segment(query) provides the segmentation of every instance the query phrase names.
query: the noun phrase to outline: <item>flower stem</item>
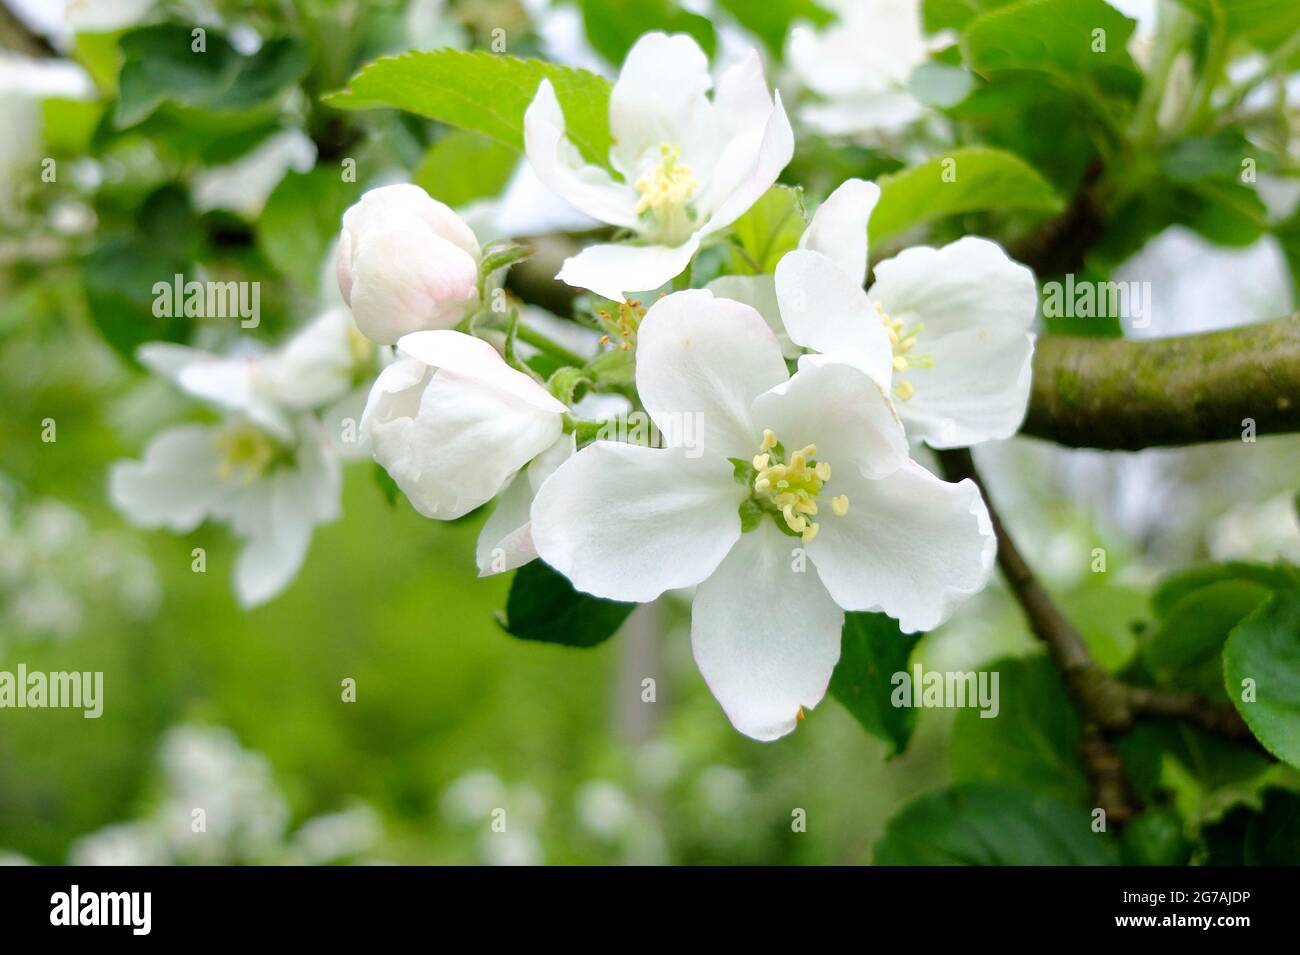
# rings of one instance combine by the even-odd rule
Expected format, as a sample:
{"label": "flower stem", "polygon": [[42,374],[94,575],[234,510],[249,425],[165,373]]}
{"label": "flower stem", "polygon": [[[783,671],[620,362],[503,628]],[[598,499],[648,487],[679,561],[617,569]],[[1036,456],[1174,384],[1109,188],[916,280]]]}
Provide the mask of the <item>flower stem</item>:
{"label": "flower stem", "polygon": [[522,341],[569,365],[581,368],[587,364],[588,359],[570,350],[521,322],[517,327],[515,333],[518,340]]}

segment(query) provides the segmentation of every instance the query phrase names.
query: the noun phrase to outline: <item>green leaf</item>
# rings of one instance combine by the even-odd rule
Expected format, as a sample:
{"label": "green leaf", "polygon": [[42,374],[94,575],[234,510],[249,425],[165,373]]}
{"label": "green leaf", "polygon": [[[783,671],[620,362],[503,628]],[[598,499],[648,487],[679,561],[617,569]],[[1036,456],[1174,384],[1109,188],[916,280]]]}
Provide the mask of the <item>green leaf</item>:
{"label": "green leaf", "polygon": [[684,33],[693,37],[711,59],[716,49],[716,37],[712,22],[708,18],[684,9],[674,0],[579,0],[587,37],[593,48],[610,63],[619,64],[640,36],[657,29],[671,34]]}
{"label": "green leaf", "polygon": [[1102,0],[1026,0],[985,13],[967,25],[961,43],[970,67],[985,76],[1007,71],[1031,71],[1051,77],[1057,84],[1096,106],[1099,115],[1111,120],[1121,119],[1141,89],[1142,77],[1126,48],[1136,23]]}
{"label": "green leaf", "polygon": [[1272,589],[1300,587],[1300,570],[1287,563],[1268,564],[1239,561],[1229,561],[1201,566],[1178,572],[1164,579],[1151,597],[1152,610],[1158,618],[1166,618],[1177,603],[1193,592],[1211,584],[1228,580],[1235,580],[1253,582]]}
{"label": "green leaf", "polygon": [[576,647],[591,647],[602,643],[615,633],[637,604],[606,600],[576,591],[565,577],[538,559],[518,568],[512,581],[502,627],[517,638]]}
{"label": "green leaf", "polygon": [[360,190],[356,183],[344,182],[337,168],[319,167],[303,173],[290,170],[271,193],[256,227],[256,239],[259,250],[274,267],[292,278],[302,289],[314,289],[319,281],[321,264],[330,245],[339,232],[343,213],[357,198]]}
{"label": "green leaf", "polygon": [[1271,51],[1293,37],[1300,29],[1300,6],[1292,0],[1177,0],[1184,6],[1192,10],[1208,25],[1214,24],[1216,11],[1220,13],[1229,35],[1238,37],[1260,50]]}
{"label": "green leaf", "polygon": [[958,711],[953,725],[950,764],[954,782],[1014,784],[1081,807],[1090,805],[1090,788],[1080,760],[1080,724],[1058,671],[1044,655],[1025,658],[1005,658],[984,668],[999,676],[997,717],[983,718],[980,709],[968,706]]}
{"label": "green leaf", "polygon": [[157,340],[179,342],[186,340],[189,324],[183,316],[157,317],[153,314],[153,285],[159,281],[171,282],[175,274],[184,269],[184,261],[168,252],[146,237],[124,235],[107,238],[88,255],[83,267],[83,284],[91,318],[107,343],[125,359],[134,362],[136,349],[145,342]]}
{"label": "green leaf", "polygon": [[805,21],[816,26],[828,25],[834,18],[832,14],[811,0],[763,0],[759,3],[752,0],[720,0],[720,4],[739,23],[760,39],[776,57],[783,56],[785,40],[791,24],[797,21]]}
{"label": "green leaf", "polygon": [[891,699],[894,689],[893,674],[906,671],[911,653],[922,635],[901,633],[896,621],[882,613],[849,612],[845,616],[841,641],[841,653],[829,685],[830,692],[853,716],[866,731],[888,743],[890,756],[905,751],[915,727],[917,712],[916,707],[895,707]]}
{"label": "green leaf", "polygon": [[1063,203],[1055,191],[1033,168],[1011,153],[985,147],[967,147],[879,179],[882,194],[870,221],[870,233],[873,243],[889,238],[917,225],[953,215],[980,210],[1015,209],[1047,215],[1060,211]]}
{"label": "green leaf", "polygon": [[433,52],[415,51],[394,57],[384,57],[367,66],[352,78],[347,89],[325,96],[326,105],[346,109],[396,108],[479,133],[517,150],[523,150],[523,117],[543,79],[550,79],[565,117],[567,136],[590,162],[607,165],[611,140],[608,122],[609,81],[595,74],[534,59],[524,59],[482,51],[470,52],[447,49]]}
{"label": "green leaf", "polygon": [[1088,582],[1059,596],[1059,602],[1067,617],[1075,621],[1094,658],[1110,672],[1118,672],[1131,662],[1137,651],[1137,640],[1133,627],[1148,618],[1148,598],[1145,592],[1111,582],[1094,582],[1094,578],[1102,575],[1090,575]]}
{"label": "green leaf", "polygon": [[1206,865],[1274,865],[1295,866],[1300,858],[1300,792],[1274,789],[1265,792],[1260,806],[1256,811],[1241,806],[1205,834],[1205,840],[1210,851]]}
{"label": "green leaf", "polygon": [[192,323],[180,313],[170,317],[154,315],[155,283],[164,282],[171,286],[177,273],[186,273],[199,241],[199,227],[185,188],[169,183],[149,193],[137,211],[134,231],[106,235],[88,255],[82,266],[82,283],[92,320],[109,345],[129,362],[134,362],[137,347],[149,341],[185,341]]}
{"label": "green leaf", "polygon": [[782,185],[774,185],[743,215],[733,225],[733,239],[740,249],[733,257],[734,270],[742,274],[772,273],[781,257],[797,246],[799,239],[807,225],[803,204],[801,189]]}
{"label": "green leaf", "polygon": [[299,41],[289,38],[268,39],[253,55],[240,54],[219,32],[207,30],[205,52],[194,52],[191,27],[174,24],[158,24],[124,33],[119,43],[123,60],[118,79],[119,95],[114,122],[119,129],[137,125],[166,103],[197,110],[231,113],[246,111],[278,98],[308,70],[308,53]]}
{"label": "green leaf", "polygon": [[1231,630],[1270,596],[1271,590],[1258,582],[1236,579],[1226,579],[1210,583],[1189,593],[1173,605],[1157,627],[1140,641],[1140,653],[1144,666],[1156,681],[1163,685],[1189,689],[1221,699],[1223,683],[1222,650]]}
{"label": "green leaf", "polygon": [[1217,818],[1230,807],[1243,801],[1255,799],[1258,790],[1269,782],[1270,772],[1278,766],[1260,752],[1203,732],[1180,722],[1159,720],[1142,721],[1116,744],[1134,791],[1140,800],[1148,804],[1160,803],[1170,796],[1183,816],[1194,824]]}
{"label": "green leaf", "polygon": [[496,141],[472,132],[453,130],[430,147],[412,176],[412,181],[423,188],[433,197],[453,208],[459,208],[475,200],[496,196],[504,189],[520,159],[517,151]]}
{"label": "green leaf", "polygon": [[1016,0],[923,0],[922,16],[924,29],[931,34],[947,29],[959,30],[983,13],[1016,2]]}
{"label": "green leaf", "polygon": [[990,865],[1005,866],[1110,865],[1118,860],[1113,838],[1091,830],[1091,810],[1072,807],[1053,799],[1018,788],[966,783],[930,793],[915,799],[889,821],[875,848],[874,861],[879,865]]}
{"label": "green leaf", "polygon": [[1181,817],[1169,807],[1153,807],[1137,815],[1123,830],[1120,841],[1121,860],[1127,865],[1154,866],[1179,866],[1187,864],[1194,846],[1186,835]]}
{"label": "green leaf", "polygon": [[[1231,700],[1256,737],[1271,753],[1293,766],[1300,767],[1300,591],[1281,591],[1238,625],[1229,636],[1223,655],[1224,683]],[[1254,681],[1254,702],[1243,700],[1245,680]]]}
{"label": "green leaf", "polygon": [[92,136],[101,119],[104,109],[103,104],[93,101],[65,99],[52,97],[41,100],[45,149],[57,155],[67,153],[82,155],[89,149]]}
{"label": "green leaf", "polygon": [[74,38],[71,52],[74,59],[87,70],[99,89],[110,96],[115,96],[117,91],[117,80],[121,64],[121,53],[118,42],[120,34],[116,32],[108,33],[77,33]]}

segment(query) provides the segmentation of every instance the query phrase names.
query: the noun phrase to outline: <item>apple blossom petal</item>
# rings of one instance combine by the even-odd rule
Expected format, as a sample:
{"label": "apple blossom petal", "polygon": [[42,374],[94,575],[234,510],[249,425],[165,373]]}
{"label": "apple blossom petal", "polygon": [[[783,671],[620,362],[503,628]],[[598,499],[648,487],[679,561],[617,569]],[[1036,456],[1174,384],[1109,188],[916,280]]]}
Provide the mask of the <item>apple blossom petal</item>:
{"label": "apple blossom petal", "polygon": [[936,448],[967,447],[984,441],[1005,439],[1018,432],[1027,411],[1032,375],[1033,335],[1016,329],[979,327],[948,333],[925,345],[925,351],[934,363],[934,368],[917,368],[895,375],[895,382],[908,381],[915,388],[910,398],[895,403],[910,438],[919,439]]}
{"label": "apple blossom petal", "polygon": [[615,165],[630,182],[640,173],[648,157],[657,162],[661,145],[680,147],[684,162],[701,174],[703,163],[712,164],[719,135],[713,106],[706,96],[713,85],[707,57],[692,36],[653,32],[642,35],[627,53],[609,98],[610,129],[614,145],[610,153]]}
{"label": "apple blossom petal", "polygon": [[823,699],[839,655],[844,615],[810,566],[794,562],[791,552],[801,546],[797,539],[782,534],[770,521],[763,520],[755,530],[744,534],[714,573],[698,588],[692,607],[692,647],[695,660],[709,688],[736,729],[756,740],[773,740],[794,730],[802,708],[811,709]]}
{"label": "apple blossom petal", "polygon": [[374,454],[420,514],[437,519],[455,519],[493,498],[524,464],[551,445],[562,432],[561,413],[541,408],[538,402],[521,396],[513,387],[501,387],[492,376],[462,374],[445,369],[434,370],[415,358],[402,358],[384,370],[376,381],[362,419],[362,429],[370,440]]}
{"label": "apple blossom petal", "polygon": [[774,109],[772,96],[767,87],[761,58],[755,49],[750,51],[720,76],[714,98],[715,125],[723,136],[719,148],[706,164],[693,157],[687,161],[697,163],[693,167],[701,176],[704,185],[694,199],[694,205],[704,221],[746,180],[761,149],[765,132]]}
{"label": "apple blossom petal", "polygon": [[531,535],[529,514],[533,498],[533,492],[526,474],[518,473],[497,499],[494,509],[482,528],[476,544],[476,562],[480,577],[487,576],[517,568],[535,558],[537,554]]}
{"label": "apple blossom petal", "polygon": [[323,312],[300,329],[274,354],[268,369],[271,390],[279,402],[292,409],[304,410],[330,404],[343,397],[352,387],[354,368],[359,363],[350,338],[358,334],[348,308],[336,307]]}
{"label": "apple blossom petal", "polygon": [[449,328],[458,322],[477,299],[478,262],[458,246],[423,227],[400,226],[352,237],[352,264],[349,302],[359,330],[378,344],[392,344],[404,334],[424,329]]}
{"label": "apple blossom petal", "polygon": [[524,116],[524,136],[527,156],[538,179],[548,188],[578,210],[602,222],[632,229],[638,224],[634,208],[639,197],[629,185],[615,182],[607,170],[586,162],[565,134],[565,119],[551,83],[544,79]]}
{"label": "apple blossom petal", "polygon": [[562,574],[579,590],[613,600],[648,602],[668,590],[696,585],[713,573],[741,534],[738,509],[747,492],[734,481],[731,464],[714,456],[692,458],[685,449],[658,449],[598,440],[580,451],[557,469],[538,490],[531,512],[531,533],[539,556]]}
{"label": "apple blossom petal", "polygon": [[880,195],[880,189],[876,184],[859,179],[849,179],[840,185],[819,207],[799,241],[798,248],[820,253],[830,259],[861,287],[866,281],[868,257],[868,222]]}
{"label": "apple blossom petal", "polygon": [[916,346],[921,353],[934,337],[974,327],[1009,328],[1027,333],[1033,323],[1037,308],[1037,289],[1032,271],[1009,258],[1000,246],[984,238],[965,237],[938,249],[924,246],[910,248],[876,266],[870,298],[907,328],[921,322],[926,326]]}
{"label": "apple blossom petal", "polygon": [[838,488],[839,476],[855,481],[859,476],[880,477],[893,473],[908,462],[908,443],[893,406],[877,383],[859,369],[847,364],[831,362],[818,365],[801,365],[798,372],[786,382],[778,385],[754,399],[752,415],[758,430],[771,429],[789,454],[812,443],[817,448],[816,460],[830,462],[833,474],[820,493],[825,500],[842,492]]}
{"label": "apple blossom petal", "polygon": [[686,446],[696,454],[706,451],[717,456],[750,458],[756,452],[761,432],[755,430],[750,411],[754,397],[789,378],[777,339],[757,311],[747,305],[713,296],[708,290],[684,290],[656,301],[642,320],[638,332],[636,385],[648,414],[663,433],[668,447]]}
{"label": "apple blossom petal", "polygon": [[236,558],[234,569],[234,588],[237,600],[245,610],[265,603],[279,594],[293,581],[301,567],[310,544],[314,523],[306,511],[292,499],[292,482],[283,482],[272,479],[266,487],[259,488],[246,513],[255,514],[265,525],[247,539]]}
{"label": "apple blossom petal", "polygon": [[753,275],[723,275],[710,281],[705,287],[717,297],[728,299],[748,305],[758,311],[778,339],[783,356],[789,359],[797,358],[803,349],[791,341],[781,321],[779,304],[776,297],[774,277],[769,274]]}
{"label": "apple blossom petal", "polygon": [[382,231],[403,217],[411,217],[430,229],[441,238],[455,245],[476,261],[481,256],[481,249],[474,233],[453,209],[432,197],[420,186],[402,183],[367,190],[358,202],[345,211],[342,222],[344,235],[353,236],[373,231]]}
{"label": "apple blossom petal", "polygon": [[655,290],[682,273],[699,247],[699,236],[693,236],[679,246],[615,244],[601,244],[590,246],[575,256],[568,258],[556,278],[574,287],[588,289],[605,298],[622,303],[631,293]]}
{"label": "apple blossom petal", "polygon": [[778,91],[774,98],[774,107],[759,139],[747,134],[736,137],[736,142],[728,146],[715,167],[714,176],[736,183],[722,195],[710,192],[708,201],[701,199],[701,207],[708,210],[708,218],[700,227],[700,233],[710,234],[727,227],[747,211],[772,185],[793,156],[794,146],[793,131]]}
{"label": "apple blossom petal", "polygon": [[214,360],[217,356],[211,352],[189,346],[166,342],[147,342],[136,349],[135,356],[142,366],[159,376],[178,385],[179,374],[183,369],[196,362]]}
{"label": "apple blossom petal", "polygon": [[820,532],[806,547],[824,585],[838,604],[850,611],[882,611],[897,619],[903,632],[929,631],[945,621],[960,602],[985,587],[992,570],[997,544],[986,506],[976,486],[968,479],[954,485],[944,482],[913,461],[889,476],[875,480],[834,474],[835,492],[848,496],[848,510],[843,516],[829,514],[820,519]]}
{"label": "apple blossom petal", "polygon": [[575,453],[575,437],[570,433],[561,436],[554,444],[531,462],[498,497],[495,507],[481,531],[476,547],[476,561],[481,577],[516,568],[538,556],[532,540],[530,524],[530,509],[537,490],[560,465]]}
{"label": "apple blossom petal", "polygon": [[762,58],[756,49],[752,48],[719,76],[713,101],[719,122],[730,131],[752,128],[763,129],[773,109],[773,99],[765,79]]}
{"label": "apple blossom petal", "polygon": [[220,409],[241,414],[282,441],[293,440],[293,425],[285,410],[277,400],[270,383],[264,378],[274,360],[269,354],[244,356],[215,357],[210,360],[192,362],[179,370],[176,383],[187,393]]}
{"label": "apple blossom petal", "polygon": [[911,433],[938,447],[953,447],[1011,435],[1021,423],[1028,403],[1033,339],[1030,330],[1037,308],[1036,284],[1031,270],[1011,260],[996,242],[969,236],[938,249],[918,246],[878,265],[870,296],[887,314],[908,329],[920,327],[911,353],[929,358],[928,367],[912,367],[894,376],[912,385],[912,396],[899,404],[899,411]]}
{"label": "apple blossom petal", "polygon": [[261,605],[281,593],[295,578],[302,566],[316,525],[336,519],[339,513],[340,480],[338,463],[316,428],[305,430],[295,469],[282,469],[267,476],[241,497],[238,513],[233,515],[233,530],[248,539],[235,561],[234,584],[237,599],[245,609]]}
{"label": "apple blossom petal", "polygon": [[857,353],[856,363],[883,387],[889,388],[892,377],[893,352],[886,327],[861,286],[831,259],[817,252],[797,249],[786,254],[778,263],[775,274],[775,285],[782,321],[791,341],[825,354],[849,351]]}
{"label": "apple blossom petal", "polygon": [[510,394],[542,411],[564,414],[566,406],[529,376],[509,366],[491,344],[473,336],[451,330],[429,330],[404,336],[397,343],[400,351],[429,366],[483,382]]}
{"label": "apple blossom petal", "polygon": [[150,528],[164,527],[179,533],[189,532],[201,523],[228,492],[227,484],[220,477],[222,456],[214,439],[218,429],[199,425],[183,425],[160,432],[148,445],[141,461],[118,461],[109,471],[109,495],[115,507],[135,525]]}

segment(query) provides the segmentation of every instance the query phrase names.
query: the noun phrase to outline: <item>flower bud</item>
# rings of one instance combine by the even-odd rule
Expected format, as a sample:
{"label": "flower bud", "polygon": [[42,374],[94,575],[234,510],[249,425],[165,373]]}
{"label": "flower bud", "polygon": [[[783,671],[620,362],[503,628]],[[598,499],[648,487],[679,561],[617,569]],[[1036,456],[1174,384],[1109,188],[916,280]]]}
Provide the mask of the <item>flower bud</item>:
{"label": "flower bud", "polygon": [[421,515],[442,520],[458,518],[495,497],[526,464],[558,440],[566,407],[530,377],[510,367],[487,342],[452,330],[434,330],[404,336],[398,344],[398,359],[380,374],[371,391],[360,426],[376,458]]}
{"label": "flower bud", "polygon": [[402,184],[370,190],[344,214],[336,256],[336,269],[340,292],[351,307],[358,329],[377,344],[391,344],[409,332],[453,328],[477,301],[480,247],[471,230],[455,212],[414,185]]}

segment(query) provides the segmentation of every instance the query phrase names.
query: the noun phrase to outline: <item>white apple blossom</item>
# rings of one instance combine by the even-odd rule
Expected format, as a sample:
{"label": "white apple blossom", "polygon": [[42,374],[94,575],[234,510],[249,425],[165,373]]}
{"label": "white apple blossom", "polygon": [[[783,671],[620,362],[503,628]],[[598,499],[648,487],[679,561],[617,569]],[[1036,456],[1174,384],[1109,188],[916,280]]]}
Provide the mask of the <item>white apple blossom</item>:
{"label": "white apple blossom", "polygon": [[455,212],[413,184],[397,184],[371,190],[345,212],[336,253],[337,281],[344,300],[350,305],[359,330],[378,344],[393,344],[400,336],[417,331],[452,328],[478,303],[478,274],[482,251],[473,231]]}
{"label": "white apple blossom", "polygon": [[185,533],[207,518],[226,524],[246,542],[236,562],[234,585],[239,602],[248,608],[266,602],[287,587],[302,565],[315,526],[338,519],[341,493],[340,458],[366,450],[359,441],[355,453],[333,434],[327,434],[314,412],[329,414],[344,403],[376,369],[375,347],[358,332],[344,307],[329,308],[275,349],[245,349],[226,355],[161,341],[142,346],[137,353],[141,363],[194,398],[224,413],[220,425],[185,425],[160,432],[147,447],[143,460],[119,462],[110,472],[110,498],[133,524]]}
{"label": "white apple blossom", "polygon": [[340,400],[375,371],[375,346],[360,334],[345,308],[330,308],[305,325],[276,350],[247,346],[228,354],[219,354],[194,347],[158,342],[141,346],[137,356],[144,366],[172,382],[192,396],[227,412],[240,413],[281,440],[291,440],[294,432],[292,420],[298,413],[325,408]]}
{"label": "white apple blossom", "polygon": [[[848,179],[819,206],[799,240],[798,248],[820,253],[833,261],[848,275],[857,276],[859,286],[865,282],[867,267],[868,238],[867,223],[880,194],[879,186],[859,179]],[[791,341],[782,324],[773,274],[753,275],[722,275],[706,286],[718,296],[744,302],[757,309],[773,329],[787,358],[797,358],[802,352],[800,346]]]}
{"label": "white apple blossom", "polygon": [[404,336],[398,343],[399,357],[380,374],[370,394],[360,425],[375,456],[420,514],[446,520],[458,518],[495,497],[525,465],[556,443],[562,434],[565,405],[527,375],[510,367],[491,345],[480,339],[450,330],[430,330]]}
{"label": "white apple blossom", "polygon": [[655,289],[683,272],[705,237],[730,225],[768,189],[793,155],[793,133],[778,95],[772,100],[757,51],[720,75],[712,101],[707,95],[714,86],[705,54],[691,37],[656,32],[643,35],[629,52],[610,95],[609,120],[614,143],[608,158],[621,180],[602,167],[587,163],[565,134],[565,119],[552,85],[544,79],[525,115],[525,150],[539,179],[573,206],[600,221],[632,231],[636,242],[593,245],[567,261],[556,278],[621,302],[628,293]]}
{"label": "white apple blossom", "polygon": [[110,499],[131,522],[149,528],[164,527],[177,533],[187,533],[209,518],[225,524],[245,542],[233,568],[235,593],[244,608],[266,603],[288,586],[302,565],[316,525],[331,522],[339,516],[341,487],[339,462],[317,421],[306,414],[293,419],[290,439],[270,433],[242,415],[232,415],[218,425],[185,424],[163,431],[149,444],[141,461],[119,461],[109,474]]}
{"label": "white apple blossom", "polygon": [[480,576],[487,576],[516,568],[538,557],[531,535],[530,510],[537,491],[548,477],[576,451],[573,433],[564,434],[523,469],[500,494],[493,511],[481,530],[476,549],[476,560]]}
{"label": "white apple blossom", "polygon": [[[897,410],[909,436],[939,448],[962,447],[1015,434],[1023,420],[1029,397],[1034,336],[1030,330],[1037,310],[1037,291],[1032,271],[1010,259],[997,243],[968,236],[941,248],[914,247],[876,265],[874,285],[863,291],[867,268],[867,223],[880,192],[873,184],[851,179],[834,192],[816,213],[797,250],[787,253],[777,265],[773,289],[781,328],[789,343],[821,354],[802,358],[802,362],[845,361],[856,365],[893,393]],[[770,301],[757,303],[773,322]],[[714,290],[729,288],[725,281]]]}
{"label": "white apple blossom", "polygon": [[912,72],[927,60],[930,52],[952,41],[950,37],[927,38],[922,31],[920,0],[828,0],[824,5],[838,13],[837,21],[820,30],[803,23],[792,28],[787,46],[787,61],[798,80],[821,98],[800,108],[799,118],[811,128],[826,135],[892,134],[923,117],[927,108],[908,91]]}
{"label": "white apple blossom", "polygon": [[[958,602],[983,588],[991,571],[996,546],[987,510],[974,483],[947,484],[908,459],[906,440],[885,391],[870,377],[848,363],[808,363],[791,378],[775,336],[754,308],[690,289],[665,297],[651,307],[639,327],[636,382],[643,404],[665,436],[664,449],[597,440],[564,462],[538,490],[531,512],[531,535],[539,555],[582,591],[609,599],[645,602],[666,591],[698,585],[692,608],[692,645],[701,673],[737,729],[757,739],[772,739],[792,731],[802,710],[821,700],[838,657],[844,610],[885,611],[910,633],[943,623]],[[701,421],[689,452],[676,424],[689,416]]]}

